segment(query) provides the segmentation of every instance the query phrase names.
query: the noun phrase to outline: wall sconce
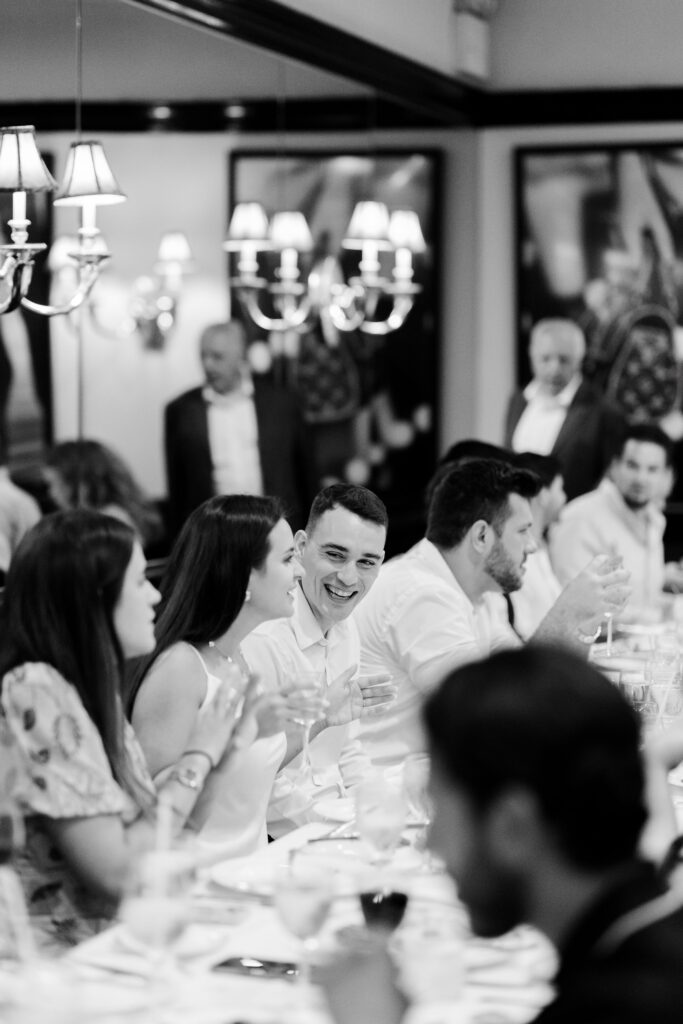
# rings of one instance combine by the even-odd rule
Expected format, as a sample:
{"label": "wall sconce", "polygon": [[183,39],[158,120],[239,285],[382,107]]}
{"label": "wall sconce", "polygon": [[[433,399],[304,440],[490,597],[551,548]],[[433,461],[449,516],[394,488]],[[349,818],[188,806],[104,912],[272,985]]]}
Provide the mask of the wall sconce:
{"label": "wall sconce", "polygon": [[[85,306],[97,332],[113,340],[120,340],[137,333],[142,340],[144,349],[159,350],[164,348],[168,336],[175,326],[178,301],[182,290],[184,276],[191,272],[194,266],[190,247],[186,236],[181,232],[169,232],[162,236],[152,274],[138,277],[133,284],[132,293],[121,327],[115,328],[105,323],[94,300],[91,296]],[[73,252],[74,240],[64,236],[55,242],[50,251],[49,268],[54,275],[69,275],[76,271],[77,261]]]}

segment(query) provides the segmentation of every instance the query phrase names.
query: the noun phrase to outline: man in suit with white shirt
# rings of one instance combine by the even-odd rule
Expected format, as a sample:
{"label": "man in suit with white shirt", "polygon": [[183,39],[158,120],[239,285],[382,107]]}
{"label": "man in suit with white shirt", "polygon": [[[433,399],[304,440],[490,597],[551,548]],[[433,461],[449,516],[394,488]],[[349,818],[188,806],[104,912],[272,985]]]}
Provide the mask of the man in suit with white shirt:
{"label": "man in suit with white shirt", "polygon": [[568,500],[588,491],[597,485],[609,463],[619,442],[624,423],[623,416],[617,407],[608,402],[597,388],[582,377],[581,367],[585,353],[585,337],[576,323],[566,319],[547,319],[537,322],[531,333],[529,356],[533,378],[525,388],[514,393],[508,407],[505,429],[505,445],[518,453],[528,451],[544,455],[553,454],[560,462]]}
{"label": "man in suit with white shirt", "polygon": [[206,380],[205,386],[191,389],[170,402],[165,411],[164,434],[169,501],[169,520],[172,531],[176,532],[193,509],[212,495],[230,493],[273,494],[282,498],[294,527],[301,526],[314,486],[302,419],[295,398],[290,392],[250,375],[246,358],[246,333],[239,320],[207,326],[200,338],[200,356]]}

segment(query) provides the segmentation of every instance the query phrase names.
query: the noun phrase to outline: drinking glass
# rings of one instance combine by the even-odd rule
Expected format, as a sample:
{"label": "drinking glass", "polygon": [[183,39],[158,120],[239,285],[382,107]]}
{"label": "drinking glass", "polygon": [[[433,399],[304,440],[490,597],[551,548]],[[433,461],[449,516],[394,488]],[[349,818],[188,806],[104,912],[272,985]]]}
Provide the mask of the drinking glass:
{"label": "drinking glass", "polygon": [[361,837],[370,847],[372,863],[379,867],[389,863],[399,843],[406,820],[407,806],[405,794],[400,784],[389,782],[379,775],[363,781],[356,787],[355,800],[356,826]]}
{"label": "drinking glass", "polygon": [[295,680],[286,692],[287,700],[293,712],[293,721],[303,726],[303,742],[301,754],[301,764],[297,774],[299,782],[309,782],[312,778],[312,766],[310,758],[310,732],[313,724],[321,718],[326,685],[324,670],[319,671],[299,672]]}
{"label": "drinking glass", "polygon": [[655,638],[654,649],[647,661],[645,677],[649,688],[650,699],[655,709],[654,719],[651,723],[654,728],[666,728],[672,721],[683,713],[683,692],[681,676],[681,656],[677,636],[665,634]]}
{"label": "drinking glass", "polygon": [[317,936],[328,915],[333,897],[333,883],[330,871],[305,861],[298,860],[295,855],[276,877],[275,894],[275,907],[280,919],[289,932],[301,941],[300,963],[297,978],[302,989],[309,989],[311,982],[312,955],[317,947]]}
{"label": "drinking glass", "polygon": [[[604,575],[620,568],[623,564],[623,557],[617,553],[615,549],[611,548],[608,556],[606,557],[601,570]],[[613,612],[608,611],[603,614],[606,621],[606,639],[604,655],[607,657],[611,657],[613,653]]]}
{"label": "drinking glass", "polygon": [[387,887],[378,889],[372,888],[360,892],[360,900],[361,908],[366,925],[370,930],[390,934],[396,929],[403,919],[408,902],[408,897],[406,893]]}
{"label": "drinking glass", "polygon": [[152,850],[142,856],[127,881],[123,898],[119,907],[118,918],[124,927],[127,940],[147,962],[150,984],[157,985],[160,1002],[170,989],[170,984],[177,976],[176,947],[186,928],[190,917],[190,890],[192,879],[191,858],[186,850]]}

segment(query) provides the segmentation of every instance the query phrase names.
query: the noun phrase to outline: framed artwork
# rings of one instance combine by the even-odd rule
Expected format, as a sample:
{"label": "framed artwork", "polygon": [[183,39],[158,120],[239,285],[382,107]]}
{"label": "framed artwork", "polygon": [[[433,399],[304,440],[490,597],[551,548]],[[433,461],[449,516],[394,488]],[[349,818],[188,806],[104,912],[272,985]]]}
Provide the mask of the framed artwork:
{"label": "framed artwork", "polygon": [[[52,393],[49,318],[25,311],[20,307],[17,311],[0,317],[0,454],[12,471],[21,474],[42,462],[46,447],[52,443]],[[27,194],[27,217],[30,221],[30,241],[52,243],[52,193]],[[50,280],[46,250],[36,258],[28,295],[35,301],[46,304],[49,300]],[[12,195],[0,192],[0,243],[10,242],[7,223],[12,214]],[[42,153],[45,163],[51,171],[55,163],[50,154]],[[3,287],[0,281],[0,296]]]}
{"label": "framed artwork", "polygon": [[[406,548],[421,536],[424,526],[424,490],[436,460],[436,391],[439,323],[437,285],[440,154],[434,151],[351,153],[301,151],[281,155],[271,152],[234,152],[229,156],[229,212],[240,202],[259,201],[270,218],[278,209],[304,212],[313,237],[313,250],[300,260],[301,281],[329,272],[347,279],[358,271],[359,251],[340,248],[356,203],[367,198],[384,202],[389,209],[412,209],[418,213],[427,251],[414,257],[414,281],[421,289],[402,327],[379,338],[359,330],[348,332],[337,330],[321,305],[299,330],[265,332],[254,325],[234,290],[233,311],[247,326],[252,371],[266,373],[276,382],[295,391],[308,429],[319,486],[338,480],[367,485],[384,499],[390,514],[389,542],[392,553]],[[259,275],[272,280],[278,254],[259,252]],[[393,253],[381,253],[382,275],[391,279]],[[377,319],[389,312],[389,300],[379,299]],[[230,254],[232,277],[236,255]],[[269,312],[266,298],[261,299],[264,311]]]}
{"label": "framed artwork", "polygon": [[660,421],[675,439],[683,437],[681,373],[683,326],[683,143],[523,149],[516,151],[518,348],[518,382],[524,384],[529,378],[527,352],[530,329],[544,317],[570,317],[583,328],[588,346],[584,374],[596,380],[631,421]]}

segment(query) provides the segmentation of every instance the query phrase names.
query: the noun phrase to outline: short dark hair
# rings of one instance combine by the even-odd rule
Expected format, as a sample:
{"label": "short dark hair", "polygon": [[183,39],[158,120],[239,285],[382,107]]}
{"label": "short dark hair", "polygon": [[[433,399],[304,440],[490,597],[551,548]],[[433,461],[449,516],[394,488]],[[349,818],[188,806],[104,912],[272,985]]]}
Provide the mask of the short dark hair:
{"label": "short dark hair", "polygon": [[340,483],[335,483],[321,490],[314,499],[310,509],[306,526],[306,532],[312,533],[317,523],[324,513],[337,507],[342,507],[363,519],[387,528],[388,524],[388,513],[382,500],[373,492],[362,486]]}
{"label": "short dark hair", "polygon": [[469,437],[453,443],[440,458],[437,463],[433,476],[427,485],[425,495],[427,507],[430,505],[435,489],[444,477],[454,466],[473,459],[495,459],[502,462],[511,462],[513,458],[513,452],[494,444]]}
{"label": "short dark hair", "polygon": [[527,470],[534,473],[540,479],[542,488],[549,488],[556,478],[563,475],[561,463],[553,454],[543,455],[533,452],[522,452],[514,455],[514,465],[518,468]]}
{"label": "short dark hair", "polygon": [[504,651],[454,670],[425,702],[423,713],[432,756],[448,780],[462,788],[477,809],[484,811],[507,787],[522,786],[532,791],[564,857],[583,869],[605,869],[633,857],[646,815],[644,800],[644,774],[639,748],[640,733],[638,718],[614,685],[589,664],[563,649],[528,645],[523,648]]}
{"label": "short dark hair", "polygon": [[499,533],[510,512],[509,497],[513,492],[527,499],[537,496],[540,489],[540,480],[534,474],[493,459],[471,459],[456,465],[442,478],[435,488],[429,508],[426,536],[429,541],[442,548],[449,549],[458,545],[475,522],[481,519],[490,524]]}
{"label": "short dark hair", "polygon": [[614,458],[619,459],[623,457],[627,442],[631,440],[641,443],[650,443],[661,447],[665,454],[665,464],[670,467],[673,457],[673,443],[670,437],[657,425],[653,423],[639,423],[624,426],[620,437],[619,446],[615,452]]}

